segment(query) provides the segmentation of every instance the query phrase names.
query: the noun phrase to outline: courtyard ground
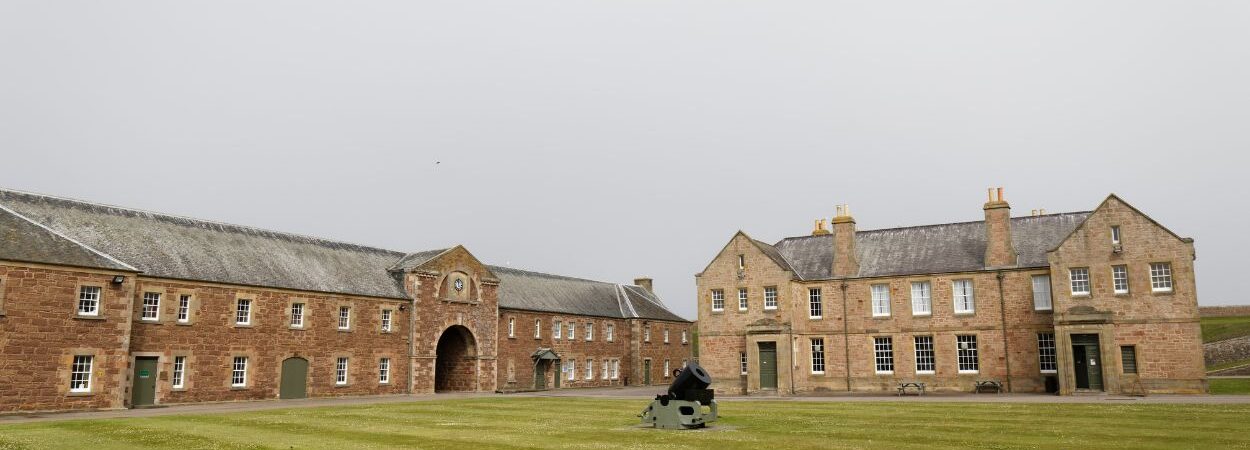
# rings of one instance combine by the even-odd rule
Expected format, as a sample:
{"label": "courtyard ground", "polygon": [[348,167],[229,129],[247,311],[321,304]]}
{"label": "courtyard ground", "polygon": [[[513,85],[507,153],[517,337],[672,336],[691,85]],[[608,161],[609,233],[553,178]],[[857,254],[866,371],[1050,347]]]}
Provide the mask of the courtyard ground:
{"label": "courtyard ground", "polygon": [[915,448],[1250,448],[1249,403],[1147,404],[1105,400],[1087,403],[1035,403],[1031,402],[957,403],[942,401],[843,401],[727,400],[721,403],[722,420],[706,430],[673,432],[638,428],[636,415],[647,403],[645,399],[543,396],[438,396],[424,401],[353,403],[330,406],[87,420],[60,420],[0,425],[0,449],[19,448],[285,448],[676,448]]}

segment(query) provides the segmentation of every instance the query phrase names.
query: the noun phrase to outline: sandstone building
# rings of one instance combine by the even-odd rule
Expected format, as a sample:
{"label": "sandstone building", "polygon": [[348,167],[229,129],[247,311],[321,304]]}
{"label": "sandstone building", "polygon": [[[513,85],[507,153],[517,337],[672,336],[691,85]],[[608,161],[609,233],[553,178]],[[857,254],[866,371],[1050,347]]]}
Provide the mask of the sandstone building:
{"label": "sandstone building", "polygon": [[514,391],[566,387],[661,384],[691,356],[690,323],[669,311],[651,291],[651,279],[639,279],[629,286],[485,265],[463,247],[409,253],[16,191],[0,190],[0,395],[0,412],[105,408],[211,401],[464,391]]}
{"label": "sandstone building", "polygon": [[810,236],[790,237],[770,245],[738,232],[697,277],[700,364],[712,373],[716,388],[730,392],[794,394],[847,391],[894,391],[903,382],[924,382],[928,390],[971,391],[977,381],[997,381],[1013,392],[1202,393],[1206,388],[1193,268],[1194,240],[1178,236],[1113,194],[1092,211],[1012,217],[1000,187],[983,206],[985,221],[860,231],[846,206],[839,206],[830,231],[821,220]]}

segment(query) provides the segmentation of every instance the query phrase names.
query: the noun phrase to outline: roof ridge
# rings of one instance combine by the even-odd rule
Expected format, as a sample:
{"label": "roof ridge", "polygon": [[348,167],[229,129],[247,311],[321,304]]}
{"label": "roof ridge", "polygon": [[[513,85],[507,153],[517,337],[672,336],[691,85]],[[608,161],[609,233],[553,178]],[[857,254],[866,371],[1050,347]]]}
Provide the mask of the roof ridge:
{"label": "roof ridge", "polygon": [[414,252],[405,252],[368,245],[290,232],[267,229],[254,226],[236,224],[232,223],[198,218],[123,206],[109,204],[67,197],[0,187],[0,192],[9,192],[18,194],[45,198],[81,204],[94,207],[120,210],[172,219],[188,221],[253,232],[266,233],[287,237],[303,239],[322,243],[346,245],[363,249],[374,250],[397,254],[402,257]]}
{"label": "roof ridge", "polygon": [[487,267],[493,269],[497,268],[507,271],[520,272],[529,274],[538,275],[569,280],[588,282],[611,285],[620,285],[620,283],[616,283],[569,276],[531,270],[487,264]]}
{"label": "roof ridge", "polygon": [[98,255],[108,260],[135,271],[136,272],[143,272],[132,265],[118,259],[108,254],[98,250],[70,237],[63,234],[39,222],[33,220],[1,204],[0,209],[12,215],[39,227],[44,230],[49,232],[56,236],[66,240],[88,251]]}
{"label": "roof ridge", "polygon": [[[952,222],[935,224],[917,225],[896,227],[861,230],[856,230],[856,234],[914,229],[956,225],[962,225],[978,223],[983,223],[985,220],[976,220],[974,221],[968,221]],[[1068,215],[1089,214],[1093,211],[1074,211],[1070,212],[1054,213],[1032,216],[1011,217],[1012,220],[1026,220],[1046,217]],[[827,235],[811,235],[787,237],[772,246],[776,246],[782,242],[790,240],[804,239],[831,236],[832,234]]]}

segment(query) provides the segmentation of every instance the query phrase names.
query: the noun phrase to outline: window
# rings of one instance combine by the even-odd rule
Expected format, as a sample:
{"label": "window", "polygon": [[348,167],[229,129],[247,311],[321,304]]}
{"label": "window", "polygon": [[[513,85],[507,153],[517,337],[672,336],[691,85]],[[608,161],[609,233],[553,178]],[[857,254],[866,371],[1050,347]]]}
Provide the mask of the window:
{"label": "window", "polygon": [[339,306],[338,329],[343,330],[350,329],[350,325],[351,309],[349,306]]}
{"label": "window", "polygon": [[612,374],[611,378],[614,380],[619,379],[619,371],[620,361],[618,360],[613,360],[612,365],[613,365],[612,370]]}
{"label": "window", "polygon": [[744,376],[748,375],[748,359],[746,353],[740,353],[740,374]]}
{"label": "window", "polygon": [[576,337],[575,326],[576,328],[576,322],[569,322],[567,327],[568,329],[568,339],[573,341]]}
{"label": "window", "polygon": [[585,340],[589,341],[593,341],[594,337],[594,323],[589,321],[586,325]]}
{"label": "window", "polygon": [[508,337],[510,338],[514,338],[515,336],[515,318],[509,318],[508,325]]}
{"label": "window", "polygon": [[1123,373],[1128,374],[1137,374],[1137,364],[1135,350],[1135,346],[1129,345],[1131,346],[1120,346],[1121,352]]}
{"label": "window", "polygon": [[96,286],[81,286],[78,306],[78,315],[95,316],[99,314],[99,307],[101,288]]}
{"label": "window", "polygon": [[814,319],[818,319],[822,318],[823,312],[821,297],[821,290],[818,288],[811,288],[809,291],[809,318]]}
{"label": "window", "polygon": [[958,371],[961,373],[976,373],[979,369],[977,345],[977,340],[975,335],[957,335],[957,342]]}
{"label": "window", "polygon": [[76,355],[72,362],[71,369],[70,392],[78,393],[91,391],[91,384],[93,360],[94,357],[89,355]]}
{"label": "window", "polygon": [[663,333],[663,341],[666,345],[670,342],[669,335],[669,330],[664,328]]}
{"label": "window", "polygon": [[541,338],[541,319],[535,319],[534,328],[534,337],[537,338]]}
{"label": "window", "polygon": [[1152,292],[1167,292],[1172,291],[1173,286],[1172,279],[1172,273],[1170,263],[1150,263],[1150,272]]}
{"label": "window", "polygon": [[824,374],[825,370],[825,359],[823,343],[824,344],[823,338],[812,338],[810,343],[811,349],[811,372],[814,374]]}
{"label": "window", "polygon": [[1036,275],[1032,277],[1033,299],[1035,310],[1043,311],[1044,310],[1052,310],[1052,299],[1050,285],[1050,279],[1049,275]]}
{"label": "window", "polygon": [[933,345],[933,336],[914,336],[915,362],[915,369],[917,374],[931,374],[935,373],[935,355]]}
{"label": "window", "polygon": [[388,332],[392,331],[392,310],[388,309],[381,310],[381,328],[383,332]]}
{"label": "window", "polygon": [[748,290],[745,288],[740,288],[738,291],[738,309],[741,311],[746,311],[748,308]]}
{"label": "window", "polygon": [[1127,294],[1129,291],[1129,284],[1127,272],[1127,266],[1123,265],[1112,266],[1113,283],[1114,293],[1117,294]]}
{"label": "window", "polygon": [[1121,231],[1119,225],[1115,226],[1111,226],[1111,238],[1112,244],[1117,245],[1121,243]]}
{"label": "window", "polygon": [[236,325],[246,325],[250,324],[250,319],[251,307],[250,309],[251,299],[237,299],[236,316]]}
{"label": "window", "polygon": [[614,341],[614,324],[608,324],[606,328],[606,340],[610,342]]}
{"label": "window", "polygon": [[593,380],[594,373],[593,366],[593,359],[587,359],[586,361],[585,380]]}
{"label": "window", "polygon": [[242,387],[246,386],[246,376],[247,372],[248,358],[244,356],[235,356],[233,360],[231,383],[232,387]]}
{"label": "window", "polygon": [[569,360],[566,367],[567,375],[567,379],[570,381],[574,381],[576,377],[576,373],[575,360]]}
{"label": "window", "polygon": [[184,387],[185,380],[186,358],[185,356],[175,356],[173,361],[172,378],[171,383],[173,389],[180,389]]}
{"label": "window", "polygon": [[711,291],[712,297],[712,311],[724,311],[724,294],[723,290],[717,289]]}
{"label": "window", "polygon": [[562,324],[560,320],[553,320],[553,339],[558,340],[562,338],[563,334]]}
{"label": "window", "polygon": [[890,314],[890,298],[889,285],[885,284],[875,284],[871,286],[872,310],[873,317],[888,317]]}
{"label": "window", "polygon": [[155,321],[159,319],[159,307],[161,294],[149,292],[144,294],[141,315],[141,320],[148,321]]}
{"label": "window", "polygon": [[189,323],[189,309],[191,296],[185,294],[180,296],[178,310],[176,319],[178,323]]}
{"label": "window", "polygon": [[777,287],[764,287],[764,310],[773,310],[777,309]]}
{"label": "window", "polygon": [[379,361],[379,384],[388,384],[389,380],[390,358],[381,358]]}
{"label": "window", "polygon": [[1090,295],[1090,285],[1088,268],[1070,268],[1070,274],[1071,294],[1075,296],[1078,295]]}
{"label": "window", "polygon": [[683,344],[687,344],[688,342],[688,333],[685,329],[681,333],[681,343]]}
{"label": "window", "polygon": [[892,337],[874,337],[875,372],[879,374],[889,374],[893,373],[893,362]]}
{"label": "window", "polygon": [[304,325],[304,313],[305,303],[292,303],[291,306],[290,323],[290,327],[295,328],[302,328]]}
{"label": "window", "polygon": [[973,286],[973,280],[953,280],[952,285],[954,309],[956,314],[971,313],[975,312],[975,304]]}
{"label": "window", "polygon": [[606,359],[601,362],[602,364],[602,373],[601,377],[603,380],[607,380],[611,378],[611,360]]}
{"label": "window", "polygon": [[670,367],[670,360],[666,359],[663,364],[663,377],[665,378],[669,378],[671,374]]}
{"label": "window", "polygon": [[745,256],[739,253],[738,258],[738,268],[741,270],[745,269]]}
{"label": "window", "polygon": [[931,292],[931,286],[929,282],[925,281],[921,282],[911,282],[911,297],[912,301],[913,315],[921,316],[926,315],[931,315],[932,311]]}
{"label": "window", "polygon": [[338,357],[336,363],[336,372],[335,385],[343,385],[347,384],[348,368],[348,357]]}
{"label": "window", "polygon": [[651,331],[649,326],[645,327],[644,328],[644,341],[646,342],[650,342],[651,338]]}
{"label": "window", "polygon": [[1038,333],[1039,365],[1041,373],[1056,373],[1057,369],[1056,348],[1055,337],[1053,333]]}

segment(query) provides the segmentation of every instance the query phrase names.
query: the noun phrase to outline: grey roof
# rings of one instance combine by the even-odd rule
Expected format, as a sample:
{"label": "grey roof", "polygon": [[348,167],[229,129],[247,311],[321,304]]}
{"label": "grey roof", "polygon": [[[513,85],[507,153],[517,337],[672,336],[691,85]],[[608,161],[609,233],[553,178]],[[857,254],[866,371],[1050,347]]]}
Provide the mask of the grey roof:
{"label": "grey roof", "polygon": [[137,271],[135,268],[113,259],[67,237],[59,234],[8,209],[0,206],[0,259],[14,261],[33,262],[90,268],[98,268],[125,271]]}
{"label": "grey roof", "polygon": [[[984,253],[986,246],[984,221],[860,231],[856,232],[856,248],[860,269],[858,276],[864,277],[973,271],[984,269]],[[1089,211],[1012,218],[1012,243],[1018,255],[1018,267],[1040,267],[1048,265],[1046,252],[1060,244],[1063,239],[1090,215]],[[775,244],[775,248],[802,280],[830,279],[834,253],[833,235],[789,237]]]}
{"label": "grey roof", "polygon": [[638,286],[615,284],[497,266],[489,266],[499,279],[499,303],[501,308],[619,318],[639,318],[676,321],[687,321],[668,310],[655,295]]}
{"label": "grey roof", "polygon": [[437,249],[410,253],[406,255],[388,269],[394,272],[405,272],[413,269],[429,261],[435,257],[450,249]]}

